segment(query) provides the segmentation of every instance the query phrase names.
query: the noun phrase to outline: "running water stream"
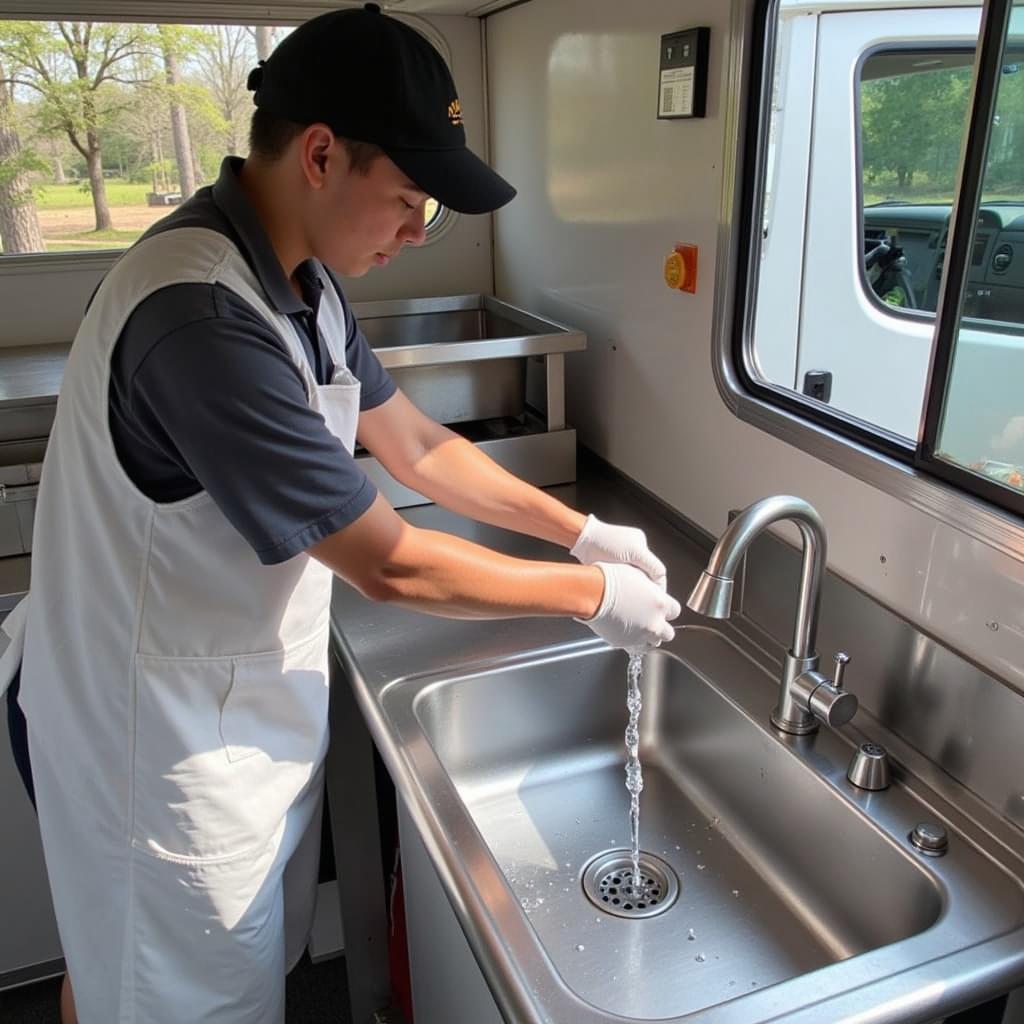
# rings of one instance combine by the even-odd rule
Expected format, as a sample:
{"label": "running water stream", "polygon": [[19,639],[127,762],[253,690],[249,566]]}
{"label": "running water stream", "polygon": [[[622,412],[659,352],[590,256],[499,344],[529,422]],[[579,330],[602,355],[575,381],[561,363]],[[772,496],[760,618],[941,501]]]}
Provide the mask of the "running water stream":
{"label": "running water stream", "polygon": [[632,883],[635,891],[641,890],[641,877],[639,867],[639,797],[643,787],[642,772],[638,754],[639,746],[639,717],[642,705],[639,683],[643,665],[644,650],[640,648],[629,649],[627,706],[629,713],[629,720],[625,735],[628,757],[625,769],[626,775],[626,785],[631,797],[630,806],[631,853],[633,874]]}

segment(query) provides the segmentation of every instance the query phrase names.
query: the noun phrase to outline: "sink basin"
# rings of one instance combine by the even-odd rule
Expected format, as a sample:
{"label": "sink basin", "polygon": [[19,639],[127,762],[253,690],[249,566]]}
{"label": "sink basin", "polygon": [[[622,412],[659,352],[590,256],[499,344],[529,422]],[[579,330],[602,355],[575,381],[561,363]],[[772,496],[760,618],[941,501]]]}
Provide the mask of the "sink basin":
{"label": "sink basin", "polygon": [[[979,993],[979,970],[1021,950],[1024,894],[1012,856],[1009,869],[947,805],[902,772],[886,792],[864,793],[845,780],[853,743],[829,731],[800,738],[779,735],[765,726],[777,691],[766,670],[720,631],[688,625],[670,647],[647,654],[643,670],[641,849],[679,890],[674,897],[637,909],[613,873],[595,893],[588,866],[629,846],[628,797],[624,782],[626,657],[590,640],[491,663],[455,675],[400,680],[384,688],[379,704],[398,746],[412,810],[466,933],[508,1019],[567,1021],[682,1019],[699,1012],[701,1022],[836,1021],[854,1013],[860,1022],[930,1020]],[[908,835],[918,822],[943,823],[951,837],[948,854],[930,858],[910,845]]]}

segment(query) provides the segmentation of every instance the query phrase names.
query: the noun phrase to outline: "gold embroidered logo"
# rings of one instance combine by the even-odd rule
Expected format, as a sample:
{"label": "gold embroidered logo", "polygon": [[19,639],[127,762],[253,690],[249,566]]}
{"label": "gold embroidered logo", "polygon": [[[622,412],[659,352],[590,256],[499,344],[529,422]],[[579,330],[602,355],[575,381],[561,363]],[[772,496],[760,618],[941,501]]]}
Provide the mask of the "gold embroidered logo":
{"label": "gold embroidered logo", "polygon": [[457,98],[448,104],[448,116],[450,123],[454,126],[458,126],[463,125],[463,119],[460,101]]}

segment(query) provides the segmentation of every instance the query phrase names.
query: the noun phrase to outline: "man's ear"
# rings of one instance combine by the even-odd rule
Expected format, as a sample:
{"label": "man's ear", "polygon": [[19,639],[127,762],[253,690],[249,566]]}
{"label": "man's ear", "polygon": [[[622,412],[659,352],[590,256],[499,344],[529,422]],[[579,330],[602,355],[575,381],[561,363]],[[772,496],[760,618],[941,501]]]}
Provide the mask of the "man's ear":
{"label": "man's ear", "polygon": [[301,153],[303,170],[309,184],[316,189],[321,188],[326,174],[330,151],[335,141],[335,136],[328,126],[315,123],[307,128],[301,139]]}

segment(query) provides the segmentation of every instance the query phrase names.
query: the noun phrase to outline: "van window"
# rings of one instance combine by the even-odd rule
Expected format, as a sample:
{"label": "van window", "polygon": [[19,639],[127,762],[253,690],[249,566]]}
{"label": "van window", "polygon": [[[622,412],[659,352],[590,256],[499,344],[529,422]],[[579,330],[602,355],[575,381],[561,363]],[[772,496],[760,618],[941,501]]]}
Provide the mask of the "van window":
{"label": "van window", "polygon": [[[217,175],[224,154],[245,154],[253,95],[245,88],[249,72],[291,29],[285,26],[130,24],[71,21],[0,20],[0,252],[5,256],[124,249],[152,224]],[[438,225],[443,213],[432,200],[426,210],[427,226]]]}
{"label": "van window", "polygon": [[971,81],[972,51],[900,49],[873,53],[862,64],[859,95],[860,167],[863,213],[864,286],[891,309],[912,309],[935,313],[946,227],[953,201]]}
{"label": "van window", "polygon": [[[994,0],[986,5],[884,6],[874,0],[852,0],[841,6],[782,0],[765,13],[776,20],[758,75],[764,95],[757,97],[749,128],[758,138],[757,161],[747,169],[747,261],[741,268],[745,304],[735,322],[731,350],[719,347],[720,389],[737,414],[924,509],[940,507],[963,528],[989,539],[1006,528],[991,506],[1024,516],[1024,229],[1024,0]],[[945,484],[985,500],[989,507],[962,500]]]}
{"label": "van window", "polygon": [[[981,197],[969,246],[970,269],[952,343],[949,373],[935,447],[935,458],[1019,493],[1024,492],[1024,271],[1024,54],[1018,52],[1002,65],[981,190]],[[1014,13],[1019,30],[1024,29],[1024,12],[1018,5]]]}
{"label": "van window", "polygon": [[875,431],[910,449],[917,436],[923,409],[947,230],[952,210],[971,88],[979,19],[978,9],[963,8],[834,10],[808,15],[809,4],[784,3],[779,11],[772,89],[752,352],[752,376]]}

